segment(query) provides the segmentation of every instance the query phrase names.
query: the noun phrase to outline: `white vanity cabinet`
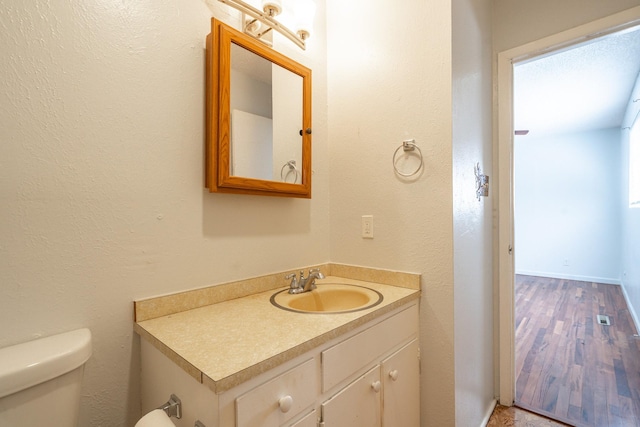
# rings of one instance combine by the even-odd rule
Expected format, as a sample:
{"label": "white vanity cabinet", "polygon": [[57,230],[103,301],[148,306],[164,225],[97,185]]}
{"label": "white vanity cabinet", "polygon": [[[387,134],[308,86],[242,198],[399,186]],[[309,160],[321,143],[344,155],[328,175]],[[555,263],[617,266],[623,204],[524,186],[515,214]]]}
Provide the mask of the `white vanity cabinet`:
{"label": "white vanity cabinet", "polygon": [[308,353],[296,358],[222,393],[217,394],[195,379],[146,340],[141,339],[141,395],[143,414],[150,411],[166,400],[166,396],[173,394],[182,400],[182,419],[170,418],[177,427],[193,427],[197,419],[206,427],[317,427],[318,419],[316,405],[319,393],[318,356]]}
{"label": "white vanity cabinet", "polygon": [[[355,426],[383,426],[388,427],[403,426],[419,426],[419,358],[417,338],[418,327],[417,320],[417,306],[413,306],[348,338],[321,352],[322,363],[323,392],[339,391],[322,404],[321,416],[326,427]],[[353,381],[342,388],[345,381]],[[360,375],[357,379],[353,380],[354,375]]]}
{"label": "white vanity cabinet", "polygon": [[341,390],[327,401],[322,404],[322,419],[326,427],[377,426],[393,427],[398,426],[419,426],[419,368],[418,343],[416,338]]}
{"label": "white vanity cabinet", "polygon": [[192,427],[197,419],[207,427],[354,427],[360,426],[419,427],[419,396],[418,301],[412,301],[370,320],[278,366],[221,393],[216,393],[201,383],[143,338],[141,347],[142,361],[142,411],[146,412],[163,403],[170,394],[175,394],[183,401],[183,419],[173,420],[177,427]]}

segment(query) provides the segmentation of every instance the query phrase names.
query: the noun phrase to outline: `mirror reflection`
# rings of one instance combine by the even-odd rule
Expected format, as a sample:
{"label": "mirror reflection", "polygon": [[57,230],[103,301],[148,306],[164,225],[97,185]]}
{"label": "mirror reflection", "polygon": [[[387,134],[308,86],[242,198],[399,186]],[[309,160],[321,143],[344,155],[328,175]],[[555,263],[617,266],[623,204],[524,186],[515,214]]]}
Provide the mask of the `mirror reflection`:
{"label": "mirror reflection", "polygon": [[277,181],[298,184],[302,182],[302,137],[299,132],[303,127],[303,81],[302,77],[234,43],[231,43],[231,73],[230,78],[231,96],[230,100],[231,120],[230,151],[230,175],[272,181]]}

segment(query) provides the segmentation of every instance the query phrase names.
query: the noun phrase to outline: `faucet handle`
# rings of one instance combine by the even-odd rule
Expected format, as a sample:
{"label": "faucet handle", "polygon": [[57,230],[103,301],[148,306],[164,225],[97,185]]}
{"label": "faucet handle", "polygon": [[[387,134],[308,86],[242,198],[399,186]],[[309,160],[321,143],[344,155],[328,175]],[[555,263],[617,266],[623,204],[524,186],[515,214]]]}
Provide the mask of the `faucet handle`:
{"label": "faucet handle", "polygon": [[301,282],[304,278],[304,270],[300,270],[300,280]]}
{"label": "faucet handle", "polygon": [[290,285],[290,289],[294,289],[298,288],[298,284],[297,280],[296,273],[292,273],[285,276],[285,280],[291,279]]}

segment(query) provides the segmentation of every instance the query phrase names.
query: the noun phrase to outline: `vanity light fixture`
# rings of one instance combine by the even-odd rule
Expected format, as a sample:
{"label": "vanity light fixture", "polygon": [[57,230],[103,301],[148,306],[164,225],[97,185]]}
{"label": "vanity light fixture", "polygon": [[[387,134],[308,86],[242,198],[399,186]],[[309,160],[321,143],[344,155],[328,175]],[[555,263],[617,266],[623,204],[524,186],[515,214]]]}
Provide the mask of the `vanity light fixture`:
{"label": "vanity light fixture", "polygon": [[[312,24],[315,12],[315,3],[311,0],[288,0],[292,5],[292,9],[288,9],[283,6],[283,0],[262,0],[262,11],[242,0],[218,0],[242,12],[243,32],[271,46],[271,42],[262,38],[272,30],[278,31],[293,42],[302,49],[306,50],[306,45],[305,41],[310,37],[311,33]],[[293,17],[296,29],[295,33],[276,19],[277,15]]]}

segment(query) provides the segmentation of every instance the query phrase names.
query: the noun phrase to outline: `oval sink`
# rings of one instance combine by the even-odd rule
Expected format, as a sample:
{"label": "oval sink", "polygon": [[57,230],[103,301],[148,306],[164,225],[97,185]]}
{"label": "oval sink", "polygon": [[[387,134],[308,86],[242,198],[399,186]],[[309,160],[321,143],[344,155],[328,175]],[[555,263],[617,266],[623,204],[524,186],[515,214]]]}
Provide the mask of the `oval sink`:
{"label": "oval sink", "polygon": [[362,310],[370,308],[381,303],[383,299],[382,294],[372,289],[356,285],[336,283],[325,283],[323,284],[318,284],[316,289],[298,294],[289,294],[287,289],[278,292],[273,295],[270,300],[272,304],[282,309],[303,313],[342,313]]}

